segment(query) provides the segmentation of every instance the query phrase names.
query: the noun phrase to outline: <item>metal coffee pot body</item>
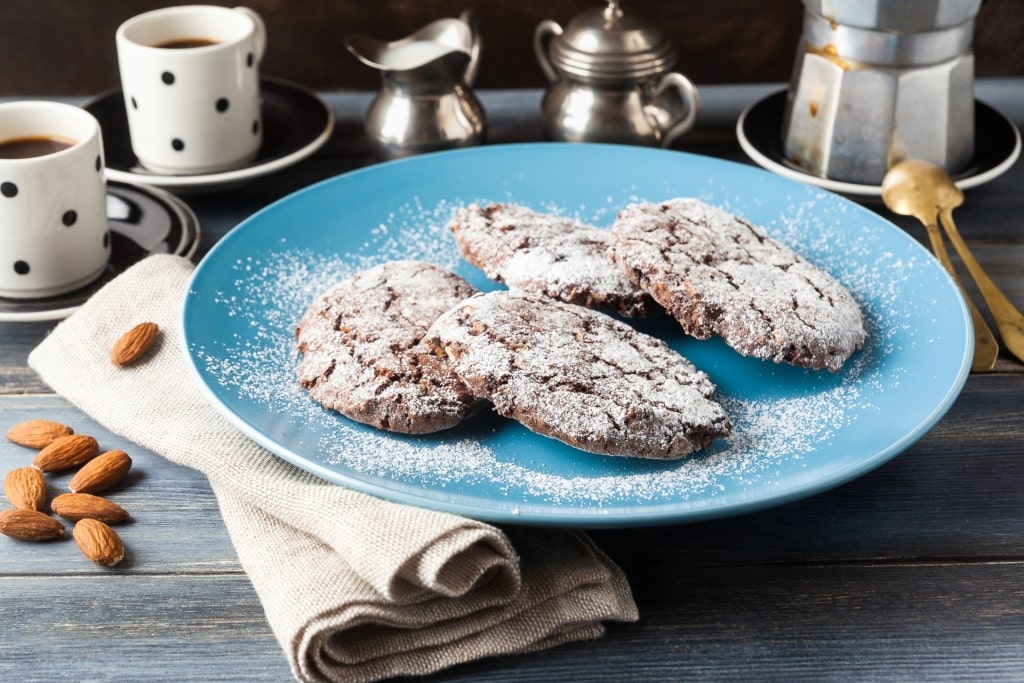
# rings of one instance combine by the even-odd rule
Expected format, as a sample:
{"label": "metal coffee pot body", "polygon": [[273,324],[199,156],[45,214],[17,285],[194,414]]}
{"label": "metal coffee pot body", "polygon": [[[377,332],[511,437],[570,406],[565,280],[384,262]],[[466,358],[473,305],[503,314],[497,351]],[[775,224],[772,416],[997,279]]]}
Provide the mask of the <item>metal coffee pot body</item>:
{"label": "metal coffee pot body", "polygon": [[818,176],[847,182],[878,185],[892,164],[908,157],[930,161],[955,174],[969,164],[974,155],[974,59],[971,47],[974,21],[981,0],[806,0],[802,40],[798,47],[781,134],[787,163]]}
{"label": "metal coffee pot body", "polygon": [[458,19],[438,19],[402,40],[386,42],[360,36],[350,36],[345,39],[346,48],[362,62],[380,72],[381,87],[372,100],[366,114],[364,128],[372,153],[379,159],[391,159],[440,150],[476,145],[484,141],[486,130],[485,111],[471,88],[477,69],[480,50],[480,39],[471,14],[465,11]]}
{"label": "metal coffee pot body", "polygon": [[617,2],[609,2],[606,8],[582,13],[565,28],[551,20],[542,21],[534,32],[534,50],[539,63],[550,83],[543,96],[541,110],[543,129],[550,139],[574,142],[588,141],[657,146],[668,146],[694,126],[700,105],[698,90],[688,78],[671,70],[675,63],[675,52],[662,34],[651,26],[623,13]]}

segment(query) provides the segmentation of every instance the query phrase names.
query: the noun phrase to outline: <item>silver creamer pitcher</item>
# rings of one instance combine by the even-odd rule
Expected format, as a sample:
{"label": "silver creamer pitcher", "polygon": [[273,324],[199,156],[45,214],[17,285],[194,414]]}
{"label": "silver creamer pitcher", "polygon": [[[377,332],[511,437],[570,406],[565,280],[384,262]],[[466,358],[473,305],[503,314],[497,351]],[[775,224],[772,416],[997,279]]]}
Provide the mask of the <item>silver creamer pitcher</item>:
{"label": "silver creamer pitcher", "polygon": [[364,127],[373,154],[380,159],[390,159],[439,150],[481,144],[485,135],[485,116],[483,108],[470,87],[475,78],[481,45],[472,14],[467,10],[458,18],[439,19],[402,39],[388,42],[361,36],[345,37],[346,48],[362,62],[380,72],[382,84],[367,110]]}

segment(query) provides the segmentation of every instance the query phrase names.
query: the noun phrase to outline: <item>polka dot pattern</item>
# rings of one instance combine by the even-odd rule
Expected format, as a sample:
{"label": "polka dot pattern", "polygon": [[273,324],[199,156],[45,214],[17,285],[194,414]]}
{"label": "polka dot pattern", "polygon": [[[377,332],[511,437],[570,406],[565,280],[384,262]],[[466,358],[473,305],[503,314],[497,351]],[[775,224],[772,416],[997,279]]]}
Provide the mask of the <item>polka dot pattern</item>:
{"label": "polka dot pattern", "polygon": [[[188,82],[180,80],[175,72],[170,70],[164,70],[159,73],[159,80],[166,86],[176,86],[188,90]],[[212,103],[214,111],[219,114],[224,114],[232,109],[232,102],[227,95],[214,98]],[[178,136],[170,139],[169,143],[174,152],[184,152],[188,146],[188,141],[183,137]],[[128,98],[131,109],[137,111],[146,107],[146,101],[140,102],[134,94]],[[244,62],[249,69],[255,67],[256,63],[254,52],[245,52]],[[261,122],[257,119],[252,121],[250,130],[252,135],[257,136],[261,133]]]}
{"label": "polka dot pattern", "polygon": [[[31,283],[33,278],[38,278],[39,268],[33,268],[34,259],[25,255],[10,255],[2,267],[9,268],[20,278],[24,278]],[[3,179],[0,183],[0,203],[5,200],[1,198],[13,199],[24,195],[28,197],[32,195],[32,187],[18,187],[17,183]],[[80,216],[77,208],[65,208],[52,219],[67,229],[80,229]],[[102,154],[98,154],[90,160],[86,159],[82,161],[86,169],[94,168],[96,173],[101,173],[103,169],[103,163]],[[103,251],[109,254],[111,249],[111,235],[110,230],[104,230],[99,237]]]}

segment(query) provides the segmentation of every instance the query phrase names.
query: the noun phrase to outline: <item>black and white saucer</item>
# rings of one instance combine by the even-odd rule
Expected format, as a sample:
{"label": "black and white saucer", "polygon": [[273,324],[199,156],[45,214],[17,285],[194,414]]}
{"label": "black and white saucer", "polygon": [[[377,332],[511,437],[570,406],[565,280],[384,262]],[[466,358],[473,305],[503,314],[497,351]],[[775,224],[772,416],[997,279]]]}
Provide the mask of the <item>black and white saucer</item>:
{"label": "black and white saucer", "polygon": [[330,108],[312,92],[293,83],[281,79],[261,77],[262,114],[264,133],[263,143],[255,159],[239,168],[221,172],[189,175],[169,175],[156,173],[141,166],[132,150],[122,92],[119,88],[109,91],[86,102],[83,107],[95,116],[100,123],[103,135],[107,178],[116,181],[145,184],[181,192],[198,191],[211,191],[237,185],[288,167],[310,156],[326,143],[334,129],[334,116]]}
{"label": "black and white saucer", "polygon": [[[737,137],[744,152],[758,165],[782,176],[842,194],[875,197],[881,197],[881,186],[838,181],[812,174],[786,159],[783,148],[782,133],[787,90],[782,90],[754,102],[741,113],[736,125]],[[975,157],[966,169],[954,176],[954,180],[961,189],[968,189],[990,181],[1004,173],[1015,163],[1021,152],[1021,136],[1015,125],[1001,113],[982,102],[975,101]]]}
{"label": "black and white saucer", "polygon": [[192,210],[181,199],[166,191],[157,188],[107,180],[107,211],[112,241],[111,258],[104,273],[95,281],[77,290],[57,296],[37,299],[15,299],[0,297],[0,322],[24,322],[57,320],[65,318],[76,310],[93,294],[129,267],[151,254],[171,254],[191,258],[199,247],[200,231],[198,220]]}

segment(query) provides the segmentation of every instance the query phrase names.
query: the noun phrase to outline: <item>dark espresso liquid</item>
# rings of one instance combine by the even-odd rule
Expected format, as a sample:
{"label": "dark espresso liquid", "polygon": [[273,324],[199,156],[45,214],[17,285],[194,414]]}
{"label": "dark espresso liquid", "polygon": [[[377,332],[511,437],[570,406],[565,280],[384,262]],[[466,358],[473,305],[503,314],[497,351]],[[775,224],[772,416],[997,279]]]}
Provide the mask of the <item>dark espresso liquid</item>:
{"label": "dark espresso liquid", "polygon": [[220,41],[204,38],[180,38],[155,45],[155,47],[170,49],[184,49],[202,47],[215,45]]}
{"label": "dark espresso liquid", "polygon": [[76,142],[70,139],[54,136],[34,136],[9,139],[0,142],[0,158],[7,159],[21,159],[47,155],[72,147]]}

